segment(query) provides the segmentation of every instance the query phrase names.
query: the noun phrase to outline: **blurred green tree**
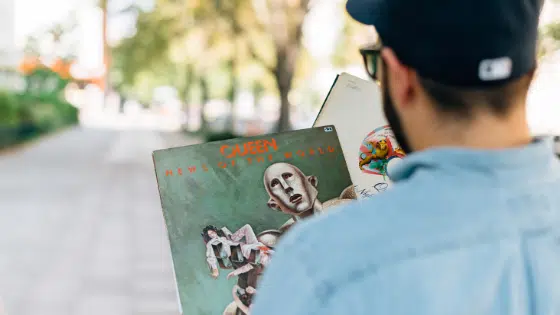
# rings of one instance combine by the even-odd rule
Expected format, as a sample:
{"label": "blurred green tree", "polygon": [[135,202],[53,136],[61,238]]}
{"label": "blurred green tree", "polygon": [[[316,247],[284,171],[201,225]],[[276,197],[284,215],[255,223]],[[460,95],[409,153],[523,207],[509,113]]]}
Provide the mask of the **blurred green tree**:
{"label": "blurred green tree", "polygon": [[[302,54],[302,27],[310,7],[310,0],[220,0],[208,1],[194,0],[186,2],[169,0],[158,0],[152,12],[140,12],[137,23],[137,32],[135,36],[124,41],[115,51],[115,62],[123,70],[122,80],[128,84],[133,84],[137,74],[160,63],[170,62],[182,69],[182,87],[176,85],[185,99],[195,82],[201,82],[199,78],[208,76],[208,72],[220,70],[229,74],[229,86],[224,96],[232,102],[236,97],[236,92],[240,85],[247,85],[244,79],[251,85],[257,82],[266,86],[268,81],[262,75],[270,75],[279,94],[281,103],[281,114],[278,126],[280,130],[290,129],[290,104],[288,95],[292,87],[298,60]],[[255,66],[265,71],[256,70]],[[211,93],[212,87],[208,86]]]}
{"label": "blurred green tree", "polygon": [[560,41],[560,21],[549,24],[549,25],[546,26],[546,31],[547,35],[557,41]]}
{"label": "blurred green tree", "polygon": [[[376,34],[372,27],[367,27],[355,21],[346,13],[345,13],[344,24],[342,32],[340,32],[332,59],[332,62],[335,67],[341,67],[361,61],[361,57],[359,52],[359,48],[364,45],[372,43],[376,40]],[[346,1],[340,1],[339,8],[344,13]]]}
{"label": "blurred green tree", "polygon": [[[135,35],[122,41],[113,51],[115,66],[118,70],[120,80],[117,84],[127,90],[140,90],[138,85],[142,78],[142,85],[141,90],[148,93],[158,85],[170,85],[176,87],[184,104],[189,104],[195,91],[199,89],[200,101],[203,106],[211,96],[210,87],[205,78],[220,65],[224,52],[220,52],[219,43],[225,39],[226,34],[218,32],[220,25],[219,16],[212,3],[195,1],[183,2],[168,0],[158,0],[154,10],[147,12],[136,9],[138,13]],[[148,80],[149,75],[159,78],[156,80]],[[203,125],[206,125],[203,116]]]}
{"label": "blurred green tree", "polygon": [[538,55],[539,57],[543,57],[550,53],[560,49],[560,22],[554,22],[548,24],[541,27],[539,36]]}
{"label": "blurred green tree", "polygon": [[303,50],[302,40],[303,32],[303,26],[307,15],[311,8],[311,0],[258,0],[252,2],[254,10],[253,20],[255,23],[249,28],[268,35],[268,40],[272,40],[273,53],[274,59],[264,57],[259,50],[262,46],[260,41],[256,41],[259,45],[250,44],[249,49],[253,58],[260,61],[263,66],[273,74],[280,98],[280,118],[278,124],[279,131],[291,129],[290,116],[290,102],[288,96],[292,86],[298,60]]}

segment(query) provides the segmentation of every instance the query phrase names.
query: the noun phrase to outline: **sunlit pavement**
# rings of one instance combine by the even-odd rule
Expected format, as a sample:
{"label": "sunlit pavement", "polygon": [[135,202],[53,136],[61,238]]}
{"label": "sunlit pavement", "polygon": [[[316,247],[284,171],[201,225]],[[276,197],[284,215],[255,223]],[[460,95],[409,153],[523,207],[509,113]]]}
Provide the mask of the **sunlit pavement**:
{"label": "sunlit pavement", "polygon": [[159,201],[150,153],[155,149],[198,142],[176,134],[165,134],[158,131],[142,130],[106,130],[77,127],[47,138],[30,146],[0,156],[0,296],[9,315],[162,314],[178,314],[178,310],[170,254]]}
{"label": "sunlit pavement", "polygon": [[178,131],[181,127],[181,117],[180,113],[171,113],[167,115],[159,115],[148,110],[131,110],[124,114],[113,111],[104,111],[92,108],[93,109],[83,110],[80,114],[80,121],[83,126],[98,128],[108,128],[122,130],[135,129],[169,131]]}

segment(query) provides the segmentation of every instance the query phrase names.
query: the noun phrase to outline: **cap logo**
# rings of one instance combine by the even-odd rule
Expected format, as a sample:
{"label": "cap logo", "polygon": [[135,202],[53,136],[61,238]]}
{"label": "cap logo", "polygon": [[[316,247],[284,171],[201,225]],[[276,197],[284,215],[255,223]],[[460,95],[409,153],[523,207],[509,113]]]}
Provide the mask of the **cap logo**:
{"label": "cap logo", "polygon": [[512,70],[512,60],[508,56],[494,59],[486,59],[481,61],[479,65],[479,79],[483,81],[492,81],[505,79],[511,76]]}

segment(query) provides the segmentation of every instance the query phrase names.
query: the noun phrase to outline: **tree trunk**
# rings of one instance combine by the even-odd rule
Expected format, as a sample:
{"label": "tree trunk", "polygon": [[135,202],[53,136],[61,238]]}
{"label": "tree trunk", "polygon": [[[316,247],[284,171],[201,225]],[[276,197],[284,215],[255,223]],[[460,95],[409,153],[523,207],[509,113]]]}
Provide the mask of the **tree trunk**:
{"label": "tree trunk", "polygon": [[264,88],[261,82],[254,82],[252,85],[252,90],[254,98],[253,101],[253,105],[255,109],[259,108],[260,100],[264,92]]}
{"label": "tree trunk", "polygon": [[231,102],[233,104],[237,96],[237,84],[238,86],[237,77],[237,72],[236,74],[237,64],[235,58],[231,58],[228,62],[227,66],[230,78],[230,85],[227,96],[227,100]]}
{"label": "tree trunk", "polygon": [[183,72],[184,77],[182,85],[179,91],[180,96],[182,105],[182,111],[187,115],[187,120],[185,123],[184,128],[188,128],[188,120],[190,116],[190,100],[191,90],[193,83],[193,75],[194,70],[192,64],[187,64]]}
{"label": "tree trunk", "polygon": [[277,65],[274,74],[276,80],[278,91],[280,95],[280,116],[277,128],[279,132],[291,130],[292,128],[290,110],[291,105],[288,96],[292,86],[292,81],[294,74],[297,59],[300,48],[299,40],[286,45],[286,47],[277,47]]}
{"label": "tree trunk", "polygon": [[104,96],[105,106],[107,103],[108,97],[111,89],[110,78],[110,73],[109,75],[111,65],[110,54],[110,49],[108,43],[108,0],[101,0],[100,6],[102,10],[102,27],[103,57],[103,61],[105,70],[104,79]]}
{"label": "tree trunk", "polygon": [[281,103],[280,116],[277,127],[278,131],[284,131],[292,129],[290,114],[290,104],[288,95],[292,87],[292,82],[298,57],[302,46],[301,41],[303,33],[302,27],[307,13],[309,9],[309,0],[290,1],[280,0],[268,1],[269,21],[267,21],[267,27],[274,40],[276,56],[276,65],[273,70],[276,81]]}
{"label": "tree trunk", "polygon": [[236,117],[236,110],[237,88],[238,84],[237,71],[237,62],[236,58],[237,52],[236,48],[232,57],[228,62],[228,69],[230,77],[230,85],[227,97],[227,99],[230,103],[230,111],[231,115],[228,121],[227,129],[233,132],[235,127]]}
{"label": "tree trunk", "polygon": [[290,114],[290,109],[291,105],[289,101],[288,95],[291,89],[283,87],[279,83],[278,88],[280,96],[280,115],[277,128],[278,132],[288,131],[292,129],[291,119]]}
{"label": "tree trunk", "polygon": [[201,128],[200,128],[202,132],[207,132],[208,124],[204,113],[205,111],[206,106],[210,99],[210,95],[207,80],[204,76],[202,76],[198,79],[200,79],[201,97]]}
{"label": "tree trunk", "polygon": [[228,15],[231,17],[231,25],[233,49],[231,58],[228,63],[230,78],[230,90],[228,94],[228,98],[231,104],[231,113],[227,128],[233,133],[235,133],[236,117],[236,106],[238,82],[238,66],[239,44],[238,38],[242,35],[243,31],[238,18],[239,0],[229,0],[231,7]]}

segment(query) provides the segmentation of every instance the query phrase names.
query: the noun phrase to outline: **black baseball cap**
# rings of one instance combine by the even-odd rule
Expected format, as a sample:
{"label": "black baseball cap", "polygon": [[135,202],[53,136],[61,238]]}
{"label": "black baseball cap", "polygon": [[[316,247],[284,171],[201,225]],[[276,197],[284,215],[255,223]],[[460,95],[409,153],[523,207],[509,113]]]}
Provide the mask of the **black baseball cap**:
{"label": "black baseball cap", "polygon": [[384,46],[392,48],[401,62],[417,71],[420,76],[445,84],[460,87],[484,87],[501,85],[518,78],[529,72],[536,67],[537,42],[539,17],[544,0],[348,0],[346,7],[351,17],[364,24],[374,26]]}

